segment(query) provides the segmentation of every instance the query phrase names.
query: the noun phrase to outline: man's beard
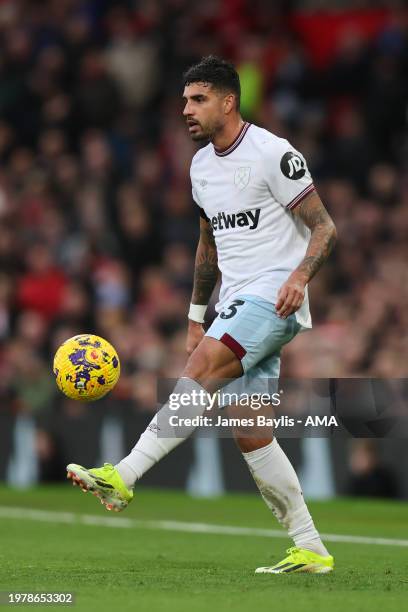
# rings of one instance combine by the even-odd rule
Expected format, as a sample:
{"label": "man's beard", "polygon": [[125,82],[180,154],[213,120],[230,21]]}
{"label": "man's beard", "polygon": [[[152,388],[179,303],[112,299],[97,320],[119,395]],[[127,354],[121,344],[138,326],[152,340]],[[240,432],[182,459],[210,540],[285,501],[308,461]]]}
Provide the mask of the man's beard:
{"label": "man's beard", "polygon": [[210,128],[204,129],[202,128],[200,132],[190,134],[191,137],[194,143],[195,142],[208,143],[212,141],[212,139],[215,134],[217,130],[213,128],[209,129]]}
{"label": "man's beard", "polygon": [[200,131],[196,133],[194,132],[190,134],[191,139],[195,142],[210,142],[213,138],[219,129],[223,128],[217,124],[210,126],[203,127],[200,123],[194,123],[200,127]]}
{"label": "man's beard", "polygon": [[189,134],[191,138],[194,142],[198,142],[207,141],[209,140],[208,130],[207,130],[199,123],[194,121],[193,125],[198,128],[198,131],[190,131]]}
{"label": "man's beard", "polygon": [[195,142],[209,141],[209,136],[207,133],[201,132],[202,133],[193,134],[195,133],[191,134],[191,139]]}

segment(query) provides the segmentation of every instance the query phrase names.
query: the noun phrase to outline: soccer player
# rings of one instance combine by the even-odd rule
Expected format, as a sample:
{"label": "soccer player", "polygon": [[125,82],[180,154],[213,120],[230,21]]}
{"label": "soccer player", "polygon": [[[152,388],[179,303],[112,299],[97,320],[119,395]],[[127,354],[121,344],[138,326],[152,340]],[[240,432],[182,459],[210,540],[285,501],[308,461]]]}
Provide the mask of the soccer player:
{"label": "soccer player", "polygon": [[[233,65],[210,55],[184,74],[184,115],[191,138],[196,142],[209,141],[193,158],[191,169],[192,193],[200,212],[200,237],[196,254],[193,295],[189,313],[187,348],[190,357],[174,391],[178,393],[217,389],[221,386],[220,379],[240,379],[241,386],[251,391],[257,379],[279,377],[281,348],[300,331],[312,327],[306,287],[327,258],[335,242],[335,227],[317,193],[303,156],[284,139],[243,120],[240,114],[240,78]],[[294,541],[294,547],[288,550],[288,556],[274,566],[257,568],[256,573],[331,572],[335,564],[321,540],[304,500],[296,473],[272,432],[263,438],[246,436],[238,427],[234,432],[237,443],[265,502]],[[89,470],[75,464],[67,465],[68,475],[85,490],[92,490],[110,510],[122,510],[133,498],[133,487],[145,472],[185,439],[195,428],[186,428],[183,435],[165,437],[161,429],[169,415],[169,405],[165,404],[156,415],[129,455],[115,466],[109,464]],[[202,326],[207,305],[216,284],[220,270],[222,280],[217,317],[205,334]],[[204,408],[190,405],[190,414],[202,413]]]}

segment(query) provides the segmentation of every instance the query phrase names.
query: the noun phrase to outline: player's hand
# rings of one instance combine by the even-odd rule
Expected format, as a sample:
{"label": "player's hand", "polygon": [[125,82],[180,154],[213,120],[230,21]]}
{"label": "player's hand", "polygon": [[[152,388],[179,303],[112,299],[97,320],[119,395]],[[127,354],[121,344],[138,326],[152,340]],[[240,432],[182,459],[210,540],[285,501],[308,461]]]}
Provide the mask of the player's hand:
{"label": "player's hand", "polygon": [[293,272],[279,290],[275,307],[279,317],[285,319],[298,310],[302,304],[304,299],[306,282],[303,276],[298,273]]}
{"label": "player's hand", "polygon": [[186,349],[189,356],[195,349],[201,341],[205,333],[202,324],[191,320],[189,320],[188,324],[188,328],[186,344]]}

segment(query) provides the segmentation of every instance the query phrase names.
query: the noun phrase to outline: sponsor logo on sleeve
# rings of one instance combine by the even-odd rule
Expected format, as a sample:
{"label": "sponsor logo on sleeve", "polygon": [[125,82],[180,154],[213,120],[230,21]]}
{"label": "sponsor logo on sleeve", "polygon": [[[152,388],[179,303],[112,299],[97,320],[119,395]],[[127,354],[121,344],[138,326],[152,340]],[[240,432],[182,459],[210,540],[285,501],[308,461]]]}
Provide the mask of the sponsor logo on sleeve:
{"label": "sponsor logo on sleeve", "polygon": [[280,167],[283,174],[288,178],[293,180],[297,180],[301,178],[305,175],[306,171],[306,165],[303,159],[297,154],[293,152],[288,152],[283,155],[280,163]]}

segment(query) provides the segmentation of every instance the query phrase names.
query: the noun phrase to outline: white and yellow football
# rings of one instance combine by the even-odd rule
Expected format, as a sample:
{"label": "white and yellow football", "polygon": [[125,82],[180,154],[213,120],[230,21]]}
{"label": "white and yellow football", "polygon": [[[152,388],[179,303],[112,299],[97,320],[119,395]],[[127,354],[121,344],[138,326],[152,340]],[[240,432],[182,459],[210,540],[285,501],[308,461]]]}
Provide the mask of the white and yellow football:
{"label": "white and yellow football", "polygon": [[120,362],[116,351],[111,344],[102,338],[91,334],[81,334],[68,339],[59,347],[54,357],[53,370],[58,388],[69,398],[82,401],[92,401],[102,398],[116,385],[120,375]]}

